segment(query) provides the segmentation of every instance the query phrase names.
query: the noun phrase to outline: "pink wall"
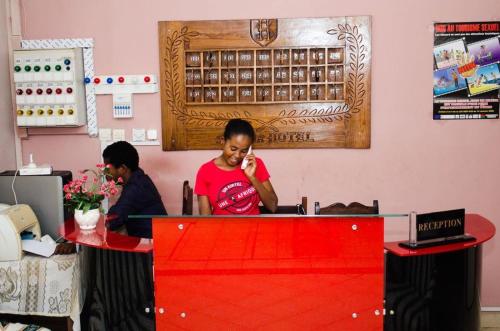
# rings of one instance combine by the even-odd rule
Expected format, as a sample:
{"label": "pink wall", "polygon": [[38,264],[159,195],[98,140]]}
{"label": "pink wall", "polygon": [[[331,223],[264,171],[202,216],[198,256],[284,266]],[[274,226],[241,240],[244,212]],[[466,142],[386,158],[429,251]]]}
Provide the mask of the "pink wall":
{"label": "pink wall", "polygon": [[[10,84],[11,86],[10,77],[7,70],[2,70],[2,75],[0,75],[0,160],[0,172],[4,170],[11,169],[16,166],[15,141],[14,128],[12,124],[14,119],[13,117],[11,93]],[[8,29],[8,21],[7,6],[2,2],[0,5],[0,68],[9,68],[9,55],[8,38],[10,37]]]}
{"label": "pink wall", "polygon": [[[500,1],[486,0],[476,6],[465,0],[417,1],[386,0],[335,1],[327,0],[305,1],[291,0],[217,1],[105,0],[70,1],[62,0],[22,0],[23,9],[24,39],[89,37],[95,40],[95,69],[97,74],[159,73],[157,20],[191,20],[236,19],[267,17],[308,17],[358,15],[372,15],[372,147],[368,150],[329,149],[313,150],[263,150],[255,152],[266,161],[281,203],[293,204],[303,195],[309,196],[310,204],[318,200],[323,205],[336,201],[368,201],[379,199],[382,213],[413,211],[423,212],[463,207],[469,212],[480,213],[500,226],[500,152],[500,120],[466,121],[432,121],[432,21],[499,20]],[[161,152],[161,147],[139,147],[142,166],[158,185],[169,213],[180,213],[182,181],[186,179],[193,183],[198,165],[217,155],[218,151]],[[35,152],[39,163],[49,162],[57,169],[82,169],[99,161],[99,142],[85,136],[60,136],[31,136],[23,142],[24,161],[29,152]],[[133,120],[113,120],[111,113],[111,96],[98,96],[98,121],[101,127],[124,128],[129,139],[132,127],[160,128],[160,94],[134,96],[135,116]],[[500,269],[500,235],[485,245],[482,306],[500,306],[500,287],[495,286]]]}

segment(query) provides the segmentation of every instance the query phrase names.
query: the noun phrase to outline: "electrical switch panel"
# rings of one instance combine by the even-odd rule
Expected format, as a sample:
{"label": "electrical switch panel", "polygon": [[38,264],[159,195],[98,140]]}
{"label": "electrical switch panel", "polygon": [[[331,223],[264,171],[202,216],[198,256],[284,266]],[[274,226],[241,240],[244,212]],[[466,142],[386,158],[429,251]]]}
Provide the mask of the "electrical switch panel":
{"label": "electrical switch panel", "polygon": [[18,50],[14,51],[14,80],[16,92],[17,116],[17,125],[21,127],[67,127],[82,126],[86,124],[86,110],[82,48],[72,48],[70,49]]}

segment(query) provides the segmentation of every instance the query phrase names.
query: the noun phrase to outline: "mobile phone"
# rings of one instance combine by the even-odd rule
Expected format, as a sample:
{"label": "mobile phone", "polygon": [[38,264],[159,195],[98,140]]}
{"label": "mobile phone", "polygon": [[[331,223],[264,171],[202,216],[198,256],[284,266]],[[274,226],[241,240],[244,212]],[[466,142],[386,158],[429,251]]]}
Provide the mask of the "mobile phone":
{"label": "mobile phone", "polygon": [[[241,165],[241,169],[244,170],[247,166],[248,165],[248,161],[246,157],[245,157],[242,162]],[[252,146],[250,146],[248,150],[247,155],[252,153]]]}

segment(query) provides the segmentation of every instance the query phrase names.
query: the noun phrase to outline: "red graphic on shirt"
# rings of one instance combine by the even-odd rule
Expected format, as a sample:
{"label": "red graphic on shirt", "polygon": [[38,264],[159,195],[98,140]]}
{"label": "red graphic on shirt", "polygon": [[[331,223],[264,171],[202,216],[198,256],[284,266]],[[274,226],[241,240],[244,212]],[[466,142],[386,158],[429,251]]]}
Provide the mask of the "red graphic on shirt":
{"label": "red graphic on shirt", "polygon": [[254,204],[258,204],[258,198],[257,193],[255,189],[251,184],[247,182],[237,181],[226,185],[219,191],[217,199],[217,204],[220,209],[224,209],[234,214],[241,214],[246,212],[251,209]]}

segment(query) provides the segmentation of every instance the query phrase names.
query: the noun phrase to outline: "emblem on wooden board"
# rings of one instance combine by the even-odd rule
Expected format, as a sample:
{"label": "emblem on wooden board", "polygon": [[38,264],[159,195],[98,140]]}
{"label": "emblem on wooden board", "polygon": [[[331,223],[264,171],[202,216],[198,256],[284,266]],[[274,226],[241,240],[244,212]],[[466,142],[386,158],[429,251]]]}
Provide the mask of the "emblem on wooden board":
{"label": "emblem on wooden board", "polygon": [[278,34],[278,19],[251,19],[250,22],[250,34],[252,39],[258,44],[263,47],[268,45],[273,42],[277,38]]}

